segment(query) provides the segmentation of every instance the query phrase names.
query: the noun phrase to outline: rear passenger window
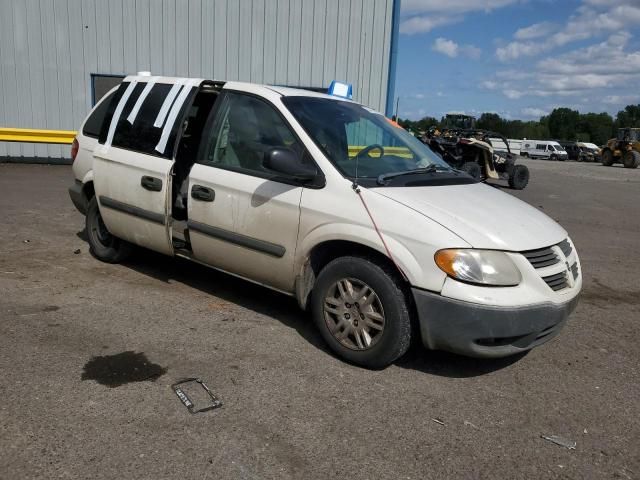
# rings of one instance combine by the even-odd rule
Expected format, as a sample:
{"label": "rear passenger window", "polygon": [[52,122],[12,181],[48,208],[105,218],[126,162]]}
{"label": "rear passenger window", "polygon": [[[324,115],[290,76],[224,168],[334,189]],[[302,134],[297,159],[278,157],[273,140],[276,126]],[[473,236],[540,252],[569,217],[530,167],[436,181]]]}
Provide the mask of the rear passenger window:
{"label": "rear passenger window", "polygon": [[[175,85],[158,83],[153,86],[138,105],[138,100],[147,86],[147,82],[140,82],[135,86],[120,115],[112,140],[112,146],[168,159],[173,159],[175,143],[185,110],[192,100],[195,88],[183,86],[175,88],[170,96],[169,94]],[[179,112],[173,124],[167,127],[171,129],[165,132],[165,127],[170,118],[170,110],[184,87],[191,89]],[[129,85],[128,81],[122,84],[118,90],[119,94],[110,107],[109,121],[112,118],[120,99]],[[100,142],[104,143],[108,137],[108,126],[101,131]],[[166,143],[161,142],[163,134],[167,135]],[[134,109],[139,109],[136,113]]]}
{"label": "rear passenger window", "polygon": [[93,111],[87,119],[83,127],[83,135],[94,138],[99,138],[101,130],[105,117],[115,93],[115,91],[105,97]]}

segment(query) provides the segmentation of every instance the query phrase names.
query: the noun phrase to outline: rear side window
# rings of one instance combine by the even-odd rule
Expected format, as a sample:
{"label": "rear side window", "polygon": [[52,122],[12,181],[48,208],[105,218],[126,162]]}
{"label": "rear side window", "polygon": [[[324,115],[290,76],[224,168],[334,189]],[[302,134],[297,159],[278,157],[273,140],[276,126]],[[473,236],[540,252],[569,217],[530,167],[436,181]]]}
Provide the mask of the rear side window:
{"label": "rear side window", "polygon": [[115,93],[115,91],[110,94],[91,112],[84,125],[82,131],[83,135],[94,138],[98,138],[100,135],[101,129],[111,102]]}
{"label": "rear side window", "polygon": [[[180,92],[184,88],[190,88],[190,91],[179,112],[174,123],[169,126],[168,136],[164,149],[156,150],[160,143],[169,115],[172,106],[179,94],[171,95],[169,105],[163,106],[173,86],[169,84],[155,84],[147,94],[140,105],[137,114],[131,115],[139,98],[147,84],[142,81],[135,86],[124,107],[118,121],[112,140],[112,146],[151,155],[169,159],[173,158],[175,142],[187,107],[191,104],[192,98],[196,89],[190,87],[182,86]],[[130,84],[126,82],[121,85],[110,107],[107,116],[109,120],[101,132],[100,143],[104,143],[108,135],[109,126],[120,99]],[[161,110],[165,112],[160,116]]]}

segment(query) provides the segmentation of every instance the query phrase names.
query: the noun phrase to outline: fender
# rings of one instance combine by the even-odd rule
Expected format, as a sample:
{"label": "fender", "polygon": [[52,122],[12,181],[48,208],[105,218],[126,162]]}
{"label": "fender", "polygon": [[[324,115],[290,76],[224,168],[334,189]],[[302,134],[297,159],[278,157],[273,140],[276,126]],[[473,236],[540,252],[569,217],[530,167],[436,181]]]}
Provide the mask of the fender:
{"label": "fender", "polygon": [[[342,223],[332,223],[321,225],[309,232],[306,237],[299,242],[299,254],[295,265],[296,279],[296,296],[301,307],[305,307],[308,294],[312,289],[315,282],[315,277],[309,263],[310,253],[317,246],[328,241],[346,241],[361,245],[372,249],[388,258],[388,254],[377,233],[372,227]],[[412,286],[419,286],[434,291],[440,291],[443,287],[446,276],[443,272],[438,272],[425,280],[425,271],[420,265],[419,261],[400,241],[386,233],[382,233],[392,255],[394,262]]]}
{"label": "fender", "polygon": [[93,169],[90,169],[85,175],[82,180],[83,185],[85,185],[90,182],[93,182],[94,178]]}

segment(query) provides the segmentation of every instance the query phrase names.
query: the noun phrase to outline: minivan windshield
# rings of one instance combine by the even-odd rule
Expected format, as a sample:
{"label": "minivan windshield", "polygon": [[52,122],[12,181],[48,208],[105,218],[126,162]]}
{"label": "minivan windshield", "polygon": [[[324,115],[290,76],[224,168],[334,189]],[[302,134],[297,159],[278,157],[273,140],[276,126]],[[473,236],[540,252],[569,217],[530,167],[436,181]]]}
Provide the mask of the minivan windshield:
{"label": "minivan windshield", "polygon": [[[384,183],[380,179],[407,177],[414,173],[435,175],[445,173],[455,173],[449,165],[422,143],[403,129],[394,125],[382,115],[357,103],[317,97],[291,96],[283,98],[283,102],[318,146],[344,176],[352,178],[376,180],[378,184]],[[403,172],[403,175],[391,175]]]}

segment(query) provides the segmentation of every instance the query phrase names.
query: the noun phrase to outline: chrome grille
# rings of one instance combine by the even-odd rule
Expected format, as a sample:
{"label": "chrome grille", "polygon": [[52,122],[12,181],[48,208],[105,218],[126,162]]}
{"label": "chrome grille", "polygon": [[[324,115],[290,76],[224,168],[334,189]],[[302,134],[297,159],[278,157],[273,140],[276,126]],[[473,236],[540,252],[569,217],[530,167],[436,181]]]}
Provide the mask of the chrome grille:
{"label": "chrome grille", "polygon": [[556,274],[544,277],[542,277],[545,282],[552,290],[556,291],[561,290],[568,287],[568,282],[566,272],[561,272]]}
{"label": "chrome grille", "polygon": [[548,266],[557,264],[560,260],[554,252],[550,246],[545,248],[523,252],[522,253],[532,265],[535,269],[542,268]]}

